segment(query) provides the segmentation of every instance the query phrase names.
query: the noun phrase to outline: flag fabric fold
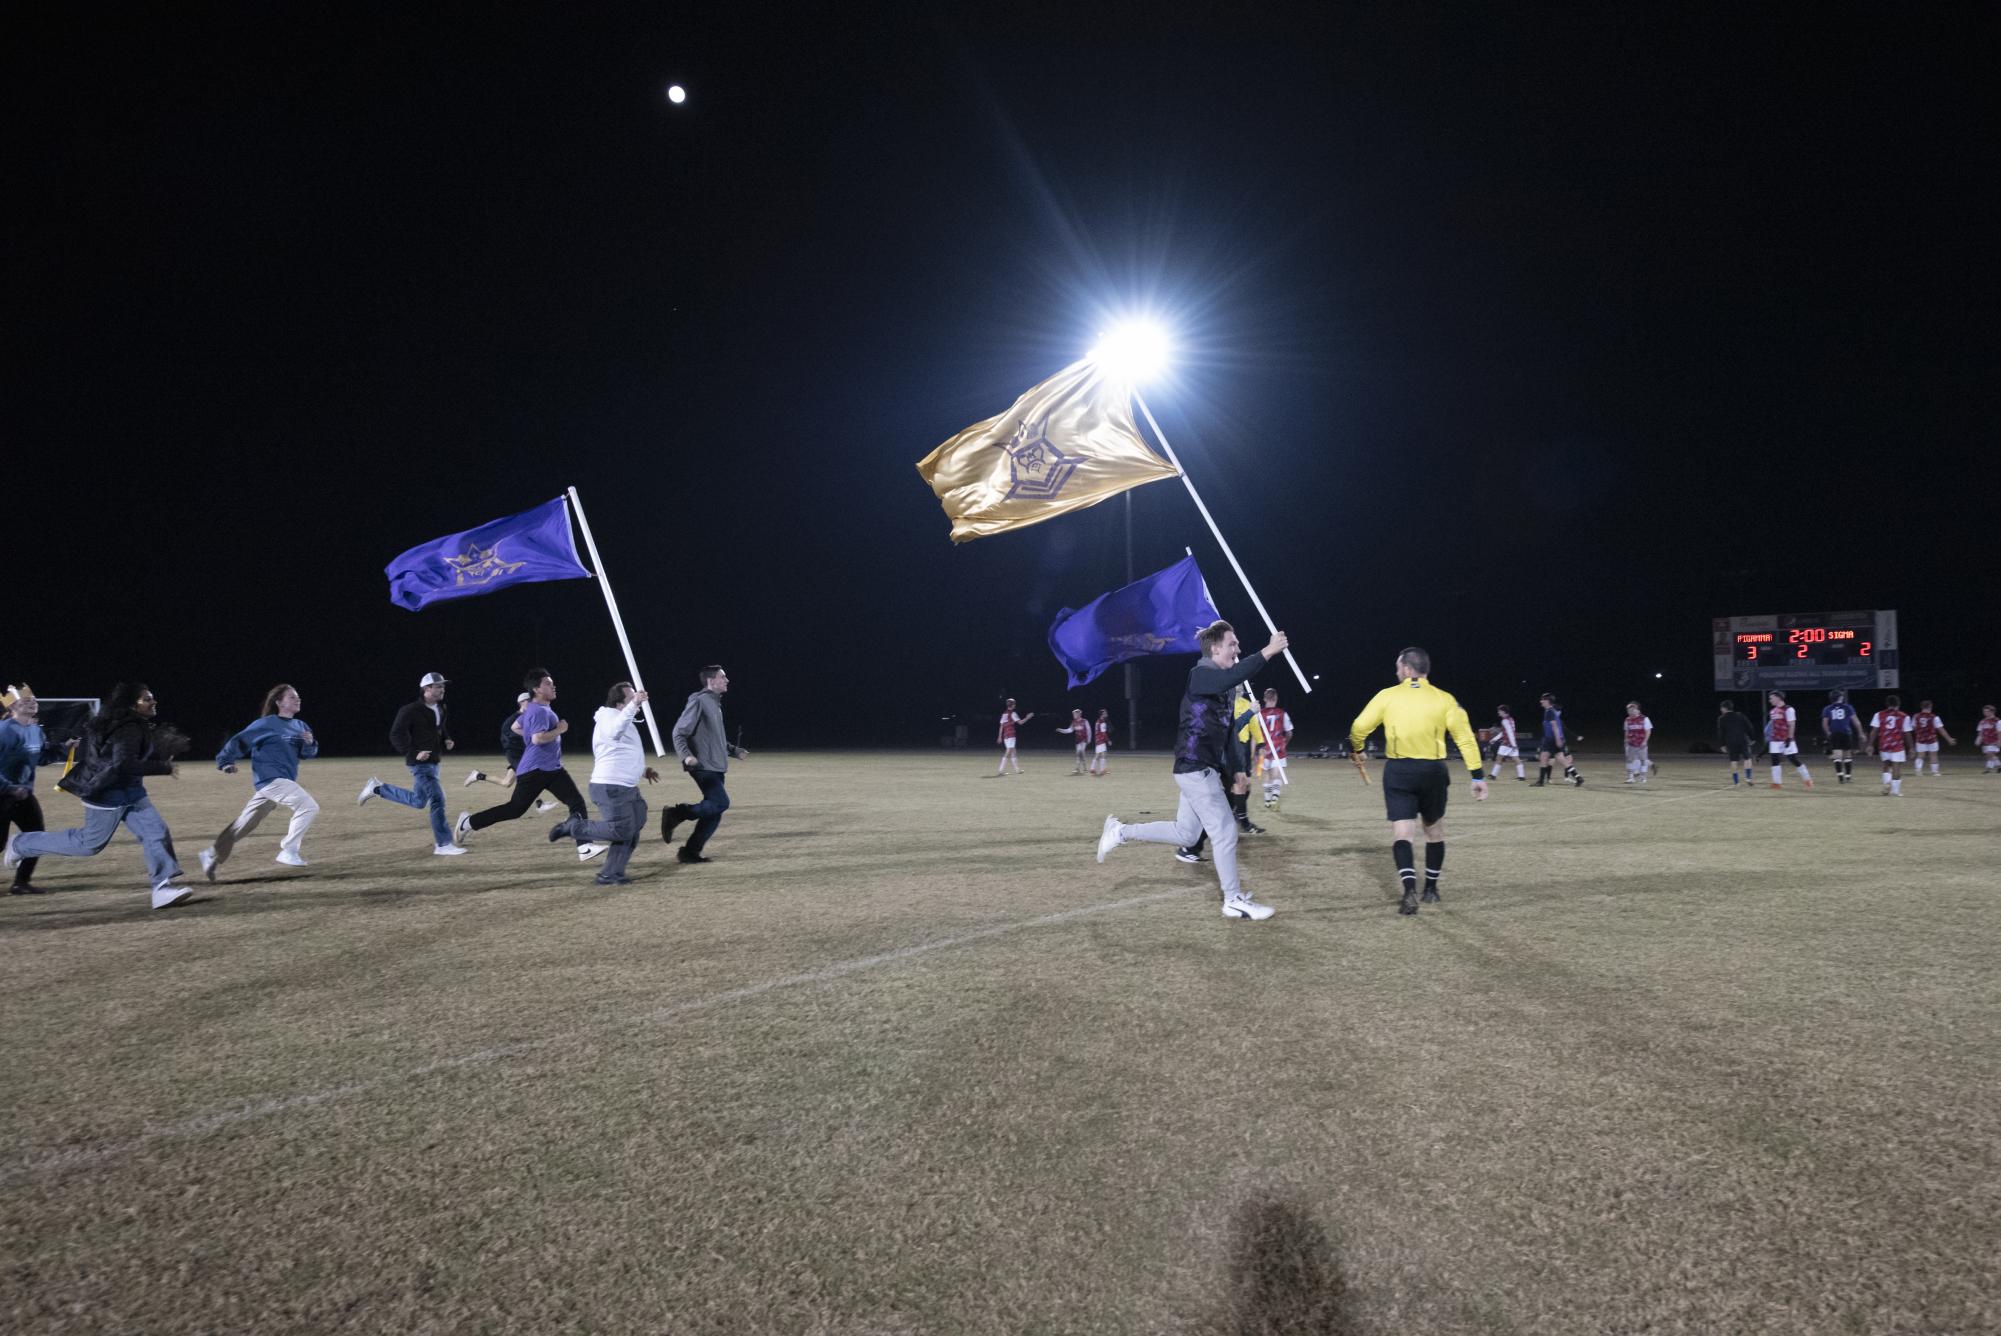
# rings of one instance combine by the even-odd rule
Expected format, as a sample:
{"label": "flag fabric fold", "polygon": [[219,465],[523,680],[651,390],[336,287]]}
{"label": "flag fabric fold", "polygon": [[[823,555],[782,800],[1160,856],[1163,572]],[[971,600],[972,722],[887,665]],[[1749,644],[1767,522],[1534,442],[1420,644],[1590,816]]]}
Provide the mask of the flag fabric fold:
{"label": "flag fabric fold", "polygon": [[414,612],[437,602],[489,593],[518,584],[591,577],[577,554],[565,500],[559,497],[532,509],[424,543],[404,552],[386,566],[392,602]]}
{"label": "flag fabric fold", "polygon": [[955,543],[1030,525],[1091,505],[1145,483],[1178,476],[1175,468],[1145,445],[1132,416],[1129,397],[1109,381],[1099,366],[1088,359],[1075,363],[1023,394],[1007,412],[970,426],[936,448],[916,465],[920,475],[942,502]]}
{"label": "flag fabric fold", "polygon": [[1097,598],[1080,609],[1062,609],[1047,633],[1050,648],[1069,673],[1069,687],[1084,686],[1115,664],[1146,655],[1198,651],[1197,632],[1220,618],[1194,557],[1189,556],[1169,567]]}

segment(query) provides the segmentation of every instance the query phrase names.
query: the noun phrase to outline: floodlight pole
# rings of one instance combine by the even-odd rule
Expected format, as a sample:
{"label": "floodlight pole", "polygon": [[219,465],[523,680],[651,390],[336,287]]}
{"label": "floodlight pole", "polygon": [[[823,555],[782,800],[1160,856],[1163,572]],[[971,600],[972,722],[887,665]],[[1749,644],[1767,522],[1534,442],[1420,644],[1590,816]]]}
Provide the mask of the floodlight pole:
{"label": "floodlight pole", "polygon": [[[576,488],[571,486],[567,488],[567,498],[585,538],[597,579],[603,591],[614,627],[625,657],[635,690],[644,692],[645,688],[620,613]],[[643,708],[657,757],[665,757],[667,753],[650,702]]]}
{"label": "floodlight pole", "polygon": [[[1178,474],[1269,631],[1276,632],[1279,628],[1266,609],[1195,487],[1136,386],[1132,391],[1133,397]],[[1313,688],[1288,647],[1283,652],[1288,663],[1293,669],[1303,691],[1311,695]]]}
{"label": "floodlight pole", "polygon": [[[1130,659],[1123,665],[1126,702],[1128,706],[1128,733],[1125,748],[1128,752],[1136,752],[1139,746],[1138,735],[1138,704],[1135,663]],[[1133,535],[1132,488],[1124,492],[1126,582],[1128,586],[1135,584]]]}

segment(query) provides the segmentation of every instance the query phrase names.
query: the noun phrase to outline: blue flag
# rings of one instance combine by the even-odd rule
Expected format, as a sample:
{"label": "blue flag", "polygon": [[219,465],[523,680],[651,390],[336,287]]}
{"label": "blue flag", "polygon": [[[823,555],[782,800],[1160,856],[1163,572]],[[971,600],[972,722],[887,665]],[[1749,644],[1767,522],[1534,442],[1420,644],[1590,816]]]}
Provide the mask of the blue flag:
{"label": "blue flag", "polygon": [[516,584],[590,577],[577,555],[565,500],[559,497],[528,511],[486,523],[474,529],[429,541],[402,553],[386,567],[392,602],[414,612],[439,601],[490,593]]}
{"label": "blue flag", "polygon": [[1199,651],[1196,636],[1202,628],[1220,619],[1194,558],[1190,555],[1172,566],[1098,598],[1079,610],[1062,609],[1047,634],[1050,649],[1069,672],[1069,687],[1085,685],[1116,664],[1145,655]]}

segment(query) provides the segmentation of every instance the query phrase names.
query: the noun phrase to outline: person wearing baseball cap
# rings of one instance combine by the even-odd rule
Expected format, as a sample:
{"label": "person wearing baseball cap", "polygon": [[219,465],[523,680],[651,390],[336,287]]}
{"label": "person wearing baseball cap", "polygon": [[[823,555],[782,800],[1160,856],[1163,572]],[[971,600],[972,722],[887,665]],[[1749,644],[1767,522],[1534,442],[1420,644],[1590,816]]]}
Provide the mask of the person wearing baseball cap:
{"label": "person wearing baseball cap", "polygon": [[421,699],[401,706],[390,729],[391,744],[402,753],[414,780],[411,789],[386,784],[373,775],[362,787],[356,805],[378,796],[407,807],[429,810],[436,856],[455,856],[468,852],[453,843],[446,816],[445,799],[438,773],[443,754],[455,748],[444,702],[448,681],[441,673],[427,672],[420,680]]}

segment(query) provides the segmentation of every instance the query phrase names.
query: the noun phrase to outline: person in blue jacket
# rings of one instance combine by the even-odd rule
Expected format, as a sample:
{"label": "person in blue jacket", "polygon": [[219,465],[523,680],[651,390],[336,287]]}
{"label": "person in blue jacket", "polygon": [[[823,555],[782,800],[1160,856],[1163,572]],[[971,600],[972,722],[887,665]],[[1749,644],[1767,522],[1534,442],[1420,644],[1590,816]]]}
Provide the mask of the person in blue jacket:
{"label": "person in blue jacket", "polygon": [[[49,743],[39,722],[39,701],[25,684],[0,695],[7,712],[0,719],[0,838],[11,826],[23,832],[42,832],[46,827],[35,789],[36,768],[40,763],[62,759],[64,747]],[[26,858],[17,866],[9,895],[38,895],[44,892],[32,882],[38,859]]]}
{"label": "person in blue jacket", "polygon": [[302,701],[296,688],[282,682],[267,692],[259,719],[226,741],[215,761],[219,770],[235,774],[237,761],[250,760],[253,777],[253,793],[241,812],[198,857],[204,875],[211,883],[230,855],[237,840],[251,833],[270,812],[281,806],[291,810],[290,822],[275,861],[290,867],[307,867],[301,848],[302,839],[318,815],[319,804],[297,782],[300,762],[318,755],[317,742],[311,729],[297,717]]}

